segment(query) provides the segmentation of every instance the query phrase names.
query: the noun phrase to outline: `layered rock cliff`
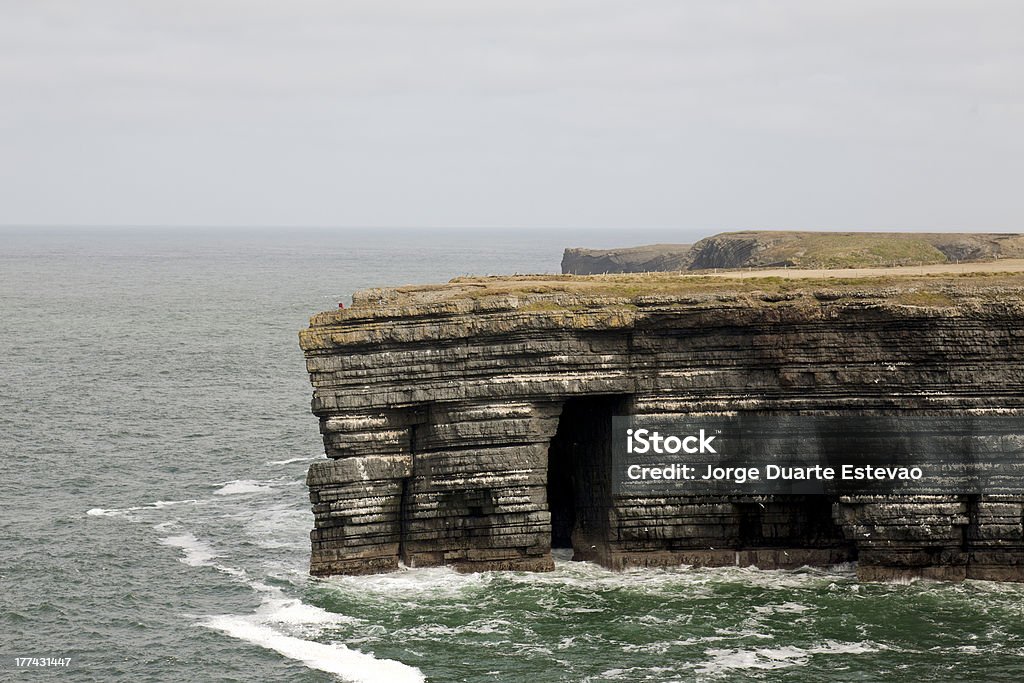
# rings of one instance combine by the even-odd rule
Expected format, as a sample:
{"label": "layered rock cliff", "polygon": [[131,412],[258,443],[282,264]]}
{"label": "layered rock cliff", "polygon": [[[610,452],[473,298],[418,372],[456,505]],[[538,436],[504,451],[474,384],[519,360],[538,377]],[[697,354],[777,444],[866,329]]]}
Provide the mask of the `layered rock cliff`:
{"label": "layered rock cliff", "polygon": [[686,270],[690,267],[690,252],[693,245],[685,244],[657,244],[626,248],[608,249],[565,248],[561,264],[562,274],[603,274],[649,272],[666,272]]}
{"label": "layered rock cliff", "polygon": [[359,292],[350,309],[320,313],[301,334],[327,458],[310,466],[308,477],[313,514],[311,573],[318,575],[377,572],[408,566],[451,565],[462,570],[550,570],[552,545],[572,547],[575,556],[615,568],[683,564],[784,567],[855,560],[864,579],[902,577],[1024,579],[1024,500],[1015,497],[941,496],[887,497],[759,496],[625,498],[612,495],[609,479],[609,428],[611,415],[744,412],[768,413],[867,412],[950,414],[1024,411],[1024,284],[1019,277],[896,278],[859,281],[619,278],[463,279],[444,286]]}
{"label": "layered rock cliff", "polygon": [[740,231],[719,234],[702,239],[694,244],[663,244],[604,250],[568,248],[564,251],[561,267],[564,274],[591,274],[653,272],[772,267],[823,268],[884,267],[982,261],[1003,258],[1024,258],[1024,234],[819,232],[779,231]]}

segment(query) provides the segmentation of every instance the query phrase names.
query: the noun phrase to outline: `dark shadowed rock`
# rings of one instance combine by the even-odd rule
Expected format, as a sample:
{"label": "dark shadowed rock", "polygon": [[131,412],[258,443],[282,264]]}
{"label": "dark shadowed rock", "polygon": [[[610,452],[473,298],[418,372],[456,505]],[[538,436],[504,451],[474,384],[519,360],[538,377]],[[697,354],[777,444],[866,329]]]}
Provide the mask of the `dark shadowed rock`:
{"label": "dark shadowed rock", "polygon": [[688,255],[692,245],[684,244],[658,244],[637,247],[605,250],[596,250],[580,248],[565,248],[561,264],[562,273],[583,275],[611,273],[658,272],[685,270],[688,266]]}

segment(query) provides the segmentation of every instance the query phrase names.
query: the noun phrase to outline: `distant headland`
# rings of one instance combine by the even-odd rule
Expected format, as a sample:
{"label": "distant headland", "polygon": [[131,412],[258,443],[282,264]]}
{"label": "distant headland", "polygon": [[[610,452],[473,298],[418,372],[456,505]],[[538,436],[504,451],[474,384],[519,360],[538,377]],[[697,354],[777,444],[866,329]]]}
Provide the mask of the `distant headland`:
{"label": "distant headland", "polygon": [[1024,258],[1024,234],[966,233],[753,231],[724,232],[702,239],[693,244],[660,244],[603,250],[580,248],[565,248],[561,265],[562,273],[578,275],[753,268],[792,268],[813,269],[868,268],[946,264]]}

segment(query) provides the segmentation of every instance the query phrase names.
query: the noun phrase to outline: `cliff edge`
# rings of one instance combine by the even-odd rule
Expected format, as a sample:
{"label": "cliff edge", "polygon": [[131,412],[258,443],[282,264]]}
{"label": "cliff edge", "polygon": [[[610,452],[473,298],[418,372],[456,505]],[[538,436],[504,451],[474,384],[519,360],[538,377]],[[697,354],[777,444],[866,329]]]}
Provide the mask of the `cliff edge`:
{"label": "cliff edge", "polygon": [[315,521],[310,570],[317,575],[379,572],[407,566],[449,565],[461,570],[550,570],[552,546],[572,547],[574,556],[614,568],[683,564],[788,567],[856,560],[861,578],[1024,579],[1024,499],[952,496],[873,497],[773,496],[672,496],[638,499],[613,496],[609,485],[608,426],[612,414],[857,412],[951,414],[1024,413],[1024,279],[1019,273],[901,274],[864,278],[786,278],[656,275],[460,278],[445,285],[368,290],[355,294],[353,308],[316,314],[300,335],[327,457],[309,467],[308,482]]}

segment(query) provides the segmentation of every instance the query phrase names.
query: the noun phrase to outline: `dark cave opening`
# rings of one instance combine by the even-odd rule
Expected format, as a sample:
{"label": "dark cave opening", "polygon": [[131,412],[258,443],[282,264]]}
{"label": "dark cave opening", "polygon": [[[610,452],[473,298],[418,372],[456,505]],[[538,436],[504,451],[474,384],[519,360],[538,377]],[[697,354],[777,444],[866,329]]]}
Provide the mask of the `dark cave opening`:
{"label": "dark cave opening", "polygon": [[612,416],[628,414],[629,397],[625,395],[599,395],[569,398],[565,401],[556,433],[549,446],[547,492],[552,528],[551,538],[552,548],[573,548],[575,560],[591,559],[597,554],[597,550],[606,546],[609,532],[609,511],[611,506]]}
{"label": "dark cave opening", "polygon": [[837,498],[825,495],[775,495],[754,497],[733,501],[735,525],[733,544],[736,549],[781,548],[822,549],[845,550],[847,561],[856,559],[855,545],[845,537],[841,525],[833,518],[833,506]]}
{"label": "dark cave opening", "polygon": [[[551,519],[551,549],[572,549],[572,560],[593,561],[603,564],[622,549],[614,547],[611,523],[613,503],[612,488],[612,416],[630,415],[634,408],[632,396],[619,394],[573,397],[564,402],[556,433],[550,442],[547,465],[547,498]],[[729,549],[739,551],[778,551],[763,557],[778,557],[795,564],[826,564],[857,559],[856,543],[844,535],[842,524],[834,517],[835,495],[697,496],[710,505],[731,503],[717,513],[706,513],[693,518],[665,519],[666,526],[685,524],[693,526],[695,535],[665,538],[660,550],[686,553]],[[650,539],[645,539],[648,548],[652,547]]]}

